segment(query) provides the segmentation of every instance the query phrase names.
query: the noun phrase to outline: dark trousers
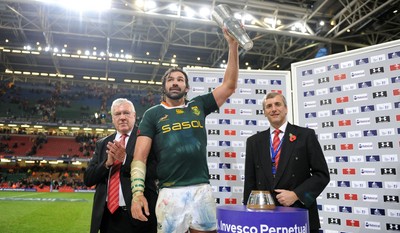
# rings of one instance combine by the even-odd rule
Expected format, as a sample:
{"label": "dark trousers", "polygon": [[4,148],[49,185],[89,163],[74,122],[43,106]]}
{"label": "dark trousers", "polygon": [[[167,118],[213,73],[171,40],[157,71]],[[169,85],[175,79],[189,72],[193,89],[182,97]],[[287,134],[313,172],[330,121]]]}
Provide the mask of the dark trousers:
{"label": "dark trousers", "polygon": [[103,215],[102,224],[101,222],[100,231],[102,233],[119,233],[134,232],[134,227],[132,223],[131,216],[129,216],[129,210],[128,212],[124,206],[124,208],[120,207],[112,214],[111,214],[106,205]]}
{"label": "dark trousers", "polygon": [[100,228],[100,233],[127,233],[131,232],[138,233],[157,233],[157,225],[155,216],[149,217],[149,221],[145,222],[133,219],[131,215],[129,210],[124,207],[119,207],[112,215],[106,206],[104,210],[102,222]]}

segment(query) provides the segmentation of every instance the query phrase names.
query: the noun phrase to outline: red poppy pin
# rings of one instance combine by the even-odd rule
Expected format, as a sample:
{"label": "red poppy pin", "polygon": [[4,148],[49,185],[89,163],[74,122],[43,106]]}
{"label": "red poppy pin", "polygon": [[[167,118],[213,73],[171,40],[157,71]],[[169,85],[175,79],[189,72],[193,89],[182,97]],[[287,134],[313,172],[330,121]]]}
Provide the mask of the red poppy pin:
{"label": "red poppy pin", "polygon": [[295,136],[297,135],[293,135],[291,132],[289,135],[289,139],[291,143],[292,142],[295,141],[297,137]]}

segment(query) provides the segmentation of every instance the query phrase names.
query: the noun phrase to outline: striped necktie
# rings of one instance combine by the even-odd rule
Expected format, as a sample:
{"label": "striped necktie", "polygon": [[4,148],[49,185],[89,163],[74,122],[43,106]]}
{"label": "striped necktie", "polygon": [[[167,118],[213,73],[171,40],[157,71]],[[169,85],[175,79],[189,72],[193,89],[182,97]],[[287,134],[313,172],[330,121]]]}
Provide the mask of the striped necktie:
{"label": "striped necktie", "polygon": [[[116,160],[113,165],[111,169],[110,180],[109,179],[108,199],[107,206],[110,212],[113,213],[118,209],[119,205],[119,197],[120,177],[120,171],[122,164],[123,163],[117,160]],[[125,147],[125,139],[129,135],[125,134],[121,136],[121,141]]]}

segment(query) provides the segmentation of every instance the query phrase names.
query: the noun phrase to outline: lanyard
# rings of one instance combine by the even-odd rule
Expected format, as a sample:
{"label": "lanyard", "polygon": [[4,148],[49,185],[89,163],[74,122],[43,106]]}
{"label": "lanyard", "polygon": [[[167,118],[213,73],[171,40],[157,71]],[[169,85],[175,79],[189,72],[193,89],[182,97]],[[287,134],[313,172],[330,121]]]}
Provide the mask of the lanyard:
{"label": "lanyard", "polygon": [[[278,153],[280,149],[284,138],[282,136],[282,139],[281,139],[279,144],[276,150],[274,150],[272,141],[272,137],[270,137],[270,148],[272,164],[272,172],[275,176],[276,171],[275,160],[275,158]],[[279,137],[277,134],[276,137]]]}

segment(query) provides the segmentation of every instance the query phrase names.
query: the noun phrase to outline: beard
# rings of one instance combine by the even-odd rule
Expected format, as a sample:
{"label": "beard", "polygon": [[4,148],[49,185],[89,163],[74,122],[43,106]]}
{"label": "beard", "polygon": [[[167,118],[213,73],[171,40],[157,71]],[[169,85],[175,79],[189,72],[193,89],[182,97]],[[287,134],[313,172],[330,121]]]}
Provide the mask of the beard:
{"label": "beard", "polygon": [[178,100],[185,96],[187,93],[184,91],[179,92],[177,93],[173,93],[165,91],[165,95],[170,99],[174,100]]}

